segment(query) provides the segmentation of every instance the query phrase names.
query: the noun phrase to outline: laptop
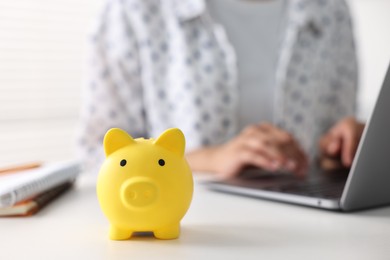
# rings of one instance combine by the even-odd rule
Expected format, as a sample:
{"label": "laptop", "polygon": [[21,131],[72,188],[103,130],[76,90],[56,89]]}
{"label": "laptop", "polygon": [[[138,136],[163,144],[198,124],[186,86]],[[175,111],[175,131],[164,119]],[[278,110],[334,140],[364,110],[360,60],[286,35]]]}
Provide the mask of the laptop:
{"label": "laptop", "polygon": [[266,172],[259,169],[246,169],[239,176],[230,179],[209,181],[205,183],[212,190],[296,204],[338,211],[351,211],[381,206],[390,204],[390,77],[390,65],[373,111],[366,125],[353,162],[350,169],[326,172],[315,166],[310,167],[306,178],[300,179],[290,174],[282,173],[278,174]]}

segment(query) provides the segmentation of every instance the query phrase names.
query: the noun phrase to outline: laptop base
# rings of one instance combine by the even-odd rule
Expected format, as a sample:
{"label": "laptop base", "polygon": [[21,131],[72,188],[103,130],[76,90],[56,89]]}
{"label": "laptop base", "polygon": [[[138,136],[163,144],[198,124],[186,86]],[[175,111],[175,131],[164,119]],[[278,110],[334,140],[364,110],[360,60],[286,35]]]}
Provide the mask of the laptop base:
{"label": "laptop base", "polygon": [[295,177],[291,174],[283,173],[271,173],[257,169],[247,169],[239,176],[231,179],[207,182],[206,185],[211,189],[217,191],[259,198],[296,204],[332,210],[340,210],[340,200],[348,174],[348,170],[344,170],[328,172],[324,172],[316,167],[312,167],[308,173],[307,177],[303,179]]}

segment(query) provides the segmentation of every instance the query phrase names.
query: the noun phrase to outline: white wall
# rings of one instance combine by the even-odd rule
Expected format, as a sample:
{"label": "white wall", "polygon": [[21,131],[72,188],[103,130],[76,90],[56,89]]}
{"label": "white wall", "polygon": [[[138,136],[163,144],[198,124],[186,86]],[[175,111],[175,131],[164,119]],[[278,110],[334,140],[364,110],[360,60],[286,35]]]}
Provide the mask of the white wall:
{"label": "white wall", "polygon": [[385,74],[390,61],[390,0],[348,0],[354,18],[356,41],[357,42],[360,73],[360,90],[358,98],[359,110],[358,116],[362,119],[367,119],[372,110],[374,105]]}
{"label": "white wall", "polygon": [[66,159],[74,155],[74,135],[80,104],[80,89],[82,78],[83,57],[85,52],[86,32],[97,4],[99,0],[0,0],[0,166],[25,161],[48,161]]}

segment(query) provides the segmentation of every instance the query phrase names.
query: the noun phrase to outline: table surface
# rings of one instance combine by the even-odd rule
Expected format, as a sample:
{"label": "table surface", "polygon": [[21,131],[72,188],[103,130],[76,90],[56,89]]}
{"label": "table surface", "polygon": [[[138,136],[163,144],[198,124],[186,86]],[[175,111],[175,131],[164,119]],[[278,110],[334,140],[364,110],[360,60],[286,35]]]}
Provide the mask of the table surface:
{"label": "table surface", "polygon": [[95,190],[95,177],[86,175],[80,177],[74,188],[34,216],[25,218],[0,218],[0,259],[301,259],[390,259],[390,207],[351,213],[340,213],[269,201],[231,195],[209,191],[197,178],[192,205],[182,221],[182,230],[180,238],[175,240],[159,240],[150,236],[138,237],[124,241],[112,241],[108,239],[108,222],[99,208]]}

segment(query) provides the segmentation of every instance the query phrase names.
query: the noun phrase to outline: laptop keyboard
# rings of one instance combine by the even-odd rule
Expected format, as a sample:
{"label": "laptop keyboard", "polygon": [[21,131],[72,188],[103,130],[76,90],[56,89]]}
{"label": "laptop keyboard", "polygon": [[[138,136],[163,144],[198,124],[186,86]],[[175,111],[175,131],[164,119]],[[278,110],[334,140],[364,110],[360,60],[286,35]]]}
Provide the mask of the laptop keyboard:
{"label": "laptop keyboard", "polygon": [[348,171],[330,172],[326,173],[314,167],[311,172],[316,177],[308,178],[305,180],[299,179],[290,174],[281,174],[269,173],[256,169],[251,169],[244,171],[242,175],[232,180],[224,182],[231,185],[276,192],[312,197],[333,199],[341,197],[345,185],[346,179],[348,175]]}
{"label": "laptop keyboard", "polygon": [[345,182],[341,182],[337,183],[314,183],[294,184],[278,185],[266,187],[262,189],[265,190],[279,192],[306,196],[324,198],[340,198],[342,194]]}

